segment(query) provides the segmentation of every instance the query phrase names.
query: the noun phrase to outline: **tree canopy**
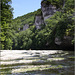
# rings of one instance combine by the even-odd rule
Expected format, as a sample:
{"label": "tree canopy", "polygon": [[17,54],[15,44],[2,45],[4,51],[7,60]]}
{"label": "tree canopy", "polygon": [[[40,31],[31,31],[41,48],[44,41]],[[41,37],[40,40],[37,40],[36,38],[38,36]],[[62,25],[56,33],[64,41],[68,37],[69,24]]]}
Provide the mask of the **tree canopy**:
{"label": "tree canopy", "polygon": [[13,16],[12,12],[13,8],[12,10],[10,3],[11,3],[11,0],[1,0],[1,35],[0,33],[1,37],[1,49],[13,49],[11,48],[12,44],[12,41],[9,34],[10,34],[9,29],[10,31],[10,24],[12,20]]}

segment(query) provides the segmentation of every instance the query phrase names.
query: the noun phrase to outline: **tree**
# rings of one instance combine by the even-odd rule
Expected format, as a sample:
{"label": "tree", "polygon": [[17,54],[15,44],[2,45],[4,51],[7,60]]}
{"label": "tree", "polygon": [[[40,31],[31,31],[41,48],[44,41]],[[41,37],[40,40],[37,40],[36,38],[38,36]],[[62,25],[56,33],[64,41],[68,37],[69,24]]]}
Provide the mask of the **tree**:
{"label": "tree", "polygon": [[11,5],[11,0],[1,0],[1,35],[0,33],[1,37],[0,36],[1,40],[1,49],[6,50],[4,49],[8,50],[6,49],[12,49],[11,45],[12,47],[12,41],[9,34],[10,32],[9,33],[10,28],[10,24],[12,20],[13,16],[12,12],[13,8],[12,10],[10,3]]}

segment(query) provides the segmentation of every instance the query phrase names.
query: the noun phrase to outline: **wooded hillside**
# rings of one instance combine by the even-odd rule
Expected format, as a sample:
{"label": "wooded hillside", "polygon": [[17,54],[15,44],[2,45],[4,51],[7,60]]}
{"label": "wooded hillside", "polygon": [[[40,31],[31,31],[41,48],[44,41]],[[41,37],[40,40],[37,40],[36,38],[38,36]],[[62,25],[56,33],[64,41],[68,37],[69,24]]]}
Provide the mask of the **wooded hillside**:
{"label": "wooded hillside", "polygon": [[[12,19],[12,9],[9,3],[10,2],[12,1],[10,0],[8,0],[6,3],[5,0],[2,0],[1,6],[2,4],[1,11],[2,14],[1,19],[1,49],[7,49],[5,50],[11,49],[18,50],[35,49],[42,49],[40,50],[45,49],[70,49],[68,48],[73,47],[74,43],[74,0],[52,0],[42,1],[41,3],[49,4],[47,3],[49,3],[55,6],[56,6],[57,10],[59,7],[60,11],[56,11],[56,12],[53,16],[49,18],[44,21],[45,23],[45,25],[41,25],[41,29],[36,29],[35,20],[35,16],[39,16],[43,14],[41,9],[38,9],[38,10],[27,14],[16,18],[14,19]],[[67,40],[63,38],[65,37],[67,38],[69,37],[73,39],[70,39],[70,43],[68,43],[69,41],[66,43],[65,43],[61,41],[65,41]],[[58,42],[62,42],[61,43],[60,45],[56,44],[55,38],[56,40],[58,37]],[[9,15],[11,16],[8,16]]]}

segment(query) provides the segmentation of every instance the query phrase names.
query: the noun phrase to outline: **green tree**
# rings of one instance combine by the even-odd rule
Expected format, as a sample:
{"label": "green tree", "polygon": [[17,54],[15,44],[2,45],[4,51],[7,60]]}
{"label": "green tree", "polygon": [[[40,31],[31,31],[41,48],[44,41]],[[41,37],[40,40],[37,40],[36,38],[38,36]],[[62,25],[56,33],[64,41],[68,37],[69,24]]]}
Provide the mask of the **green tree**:
{"label": "green tree", "polygon": [[13,9],[12,10],[10,3],[11,5],[11,0],[1,0],[1,35],[0,33],[1,37],[1,49],[6,50],[4,49],[8,50],[6,49],[12,49],[12,41],[9,34],[10,32],[9,33],[10,28],[10,24],[13,17],[12,11]]}
{"label": "green tree", "polygon": [[27,30],[20,32],[18,38],[18,47],[16,48],[20,49],[24,49],[22,50],[26,49],[30,49],[32,44],[32,35],[33,37],[32,32],[30,29],[27,29]]}

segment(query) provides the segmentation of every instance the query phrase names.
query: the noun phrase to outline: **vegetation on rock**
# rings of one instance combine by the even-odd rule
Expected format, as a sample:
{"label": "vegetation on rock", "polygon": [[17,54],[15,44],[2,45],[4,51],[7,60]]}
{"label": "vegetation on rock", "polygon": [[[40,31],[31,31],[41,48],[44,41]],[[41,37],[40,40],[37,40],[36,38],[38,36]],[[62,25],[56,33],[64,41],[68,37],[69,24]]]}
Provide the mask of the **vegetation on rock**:
{"label": "vegetation on rock", "polygon": [[[1,46],[2,46],[1,49],[19,49],[17,50],[22,49],[20,50],[24,49],[22,50],[27,49],[56,49],[59,47],[55,44],[55,38],[57,37],[61,39],[62,41],[65,35],[66,36],[71,36],[73,39],[74,35],[74,16],[73,18],[74,14],[74,0],[50,0],[40,2],[42,3],[48,3],[48,2],[53,5],[54,5],[58,8],[60,8],[60,11],[58,11],[51,17],[45,20],[46,25],[44,26],[40,25],[43,27],[40,29],[36,30],[36,26],[35,28],[36,25],[34,25],[35,17],[36,16],[42,15],[42,13],[41,9],[38,9],[38,10],[16,18],[12,20],[12,14],[12,9],[9,3],[12,1],[10,0],[8,0],[6,3],[5,0],[2,0],[1,6],[2,4],[1,11],[2,14],[1,19]],[[23,31],[23,28],[26,24],[29,25],[29,28]],[[74,43],[74,39],[71,40],[72,46]],[[11,19],[12,21],[12,22],[11,24]],[[8,10],[7,12],[5,11]],[[55,47],[57,46],[57,48]],[[11,16],[8,16],[9,15]]]}

